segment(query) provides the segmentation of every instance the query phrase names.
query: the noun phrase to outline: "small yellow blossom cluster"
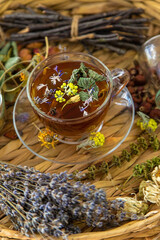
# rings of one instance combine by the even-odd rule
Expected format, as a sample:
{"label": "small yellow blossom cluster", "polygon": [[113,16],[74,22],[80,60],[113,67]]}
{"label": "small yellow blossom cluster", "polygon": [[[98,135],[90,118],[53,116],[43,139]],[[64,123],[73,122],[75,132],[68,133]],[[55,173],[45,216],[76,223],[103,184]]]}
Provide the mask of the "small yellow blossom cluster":
{"label": "small yellow blossom cluster", "polygon": [[63,90],[61,91],[62,90],[57,90],[55,93],[56,102],[57,101],[61,103],[66,101],[66,99],[64,97],[65,93],[67,96],[73,96],[77,93],[78,89],[78,86],[77,86],[72,83],[67,83],[69,84],[63,83],[60,88]]}
{"label": "small yellow blossom cluster", "polygon": [[76,94],[78,90],[78,86],[77,86],[72,83],[68,83],[67,86],[66,93],[68,96],[72,96]]}
{"label": "small yellow blossom cluster", "polygon": [[157,122],[153,119],[149,119],[149,121],[147,122],[142,121],[144,120],[138,120],[137,122],[137,126],[139,126],[140,127],[142,131],[149,129],[153,131],[155,131],[157,128]]}
{"label": "small yellow blossom cluster", "polygon": [[78,145],[77,146],[77,150],[81,149],[81,148],[89,150],[87,149],[89,149],[101,147],[103,146],[105,142],[105,138],[103,134],[100,132],[94,132],[90,133],[90,135],[88,139],[87,139],[83,142]]}
{"label": "small yellow blossom cluster", "polygon": [[41,146],[44,146],[49,149],[50,145],[51,146],[54,148],[55,148],[55,144],[59,141],[56,139],[57,135],[53,134],[55,133],[51,131],[51,130],[47,128],[43,130],[40,130],[40,131],[38,135],[39,142],[40,141],[42,142]]}
{"label": "small yellow blossom cluster", "polygon": [[55,93],[55,97],[56,101],[60,102],[61,103],[66,101],[66,99],[62,97],[65,95],[61,90],[57,90]]}
{"label": "small yellow blossom cluster", "polygon": [[103,146],[105,141],[105,138],[103,134],[99,132],[95,133],[97,132],[92,132],[90,137],[89,138],[90,141],[92,141],[92,146],[95,147]]}
{"label": "small yellow blossom cluster", "polygon": [[69,84],[63,83],[61,86],[61,88],[65,90],[65,92],[68,96],[72,96],[76,94],[78,90],[78,86],[73,84],[74,83],[67,83]]}

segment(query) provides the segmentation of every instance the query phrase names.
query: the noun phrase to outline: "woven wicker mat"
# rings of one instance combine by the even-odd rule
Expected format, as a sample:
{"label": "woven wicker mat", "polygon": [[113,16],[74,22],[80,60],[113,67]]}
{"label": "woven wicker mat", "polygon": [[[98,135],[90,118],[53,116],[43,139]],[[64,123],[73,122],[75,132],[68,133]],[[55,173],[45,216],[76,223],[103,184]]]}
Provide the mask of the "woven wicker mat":
{"label": "woven wicker mat", "polygon": [[[25,165],[34,167],[38,170],[51,173],[56,172],[66,171],[72,172],[76,170],[86,172],[87,168],[90,164],[64,165],[43,160],[34,155],[21,143],[19,139],[12,140],[4,136],[5,133],[13,129],[12,116],[13,107],[9,107],[6,116],[6,124],[0,137],[0,160],[15,164]],[[131,222],[120,227],[105,231],[94,232],[94,229],[85,228],[82,234],[73,235],[68,238],[71,240],[87,240],[91,239],[94,240],[103,240],[107,239],[112,240],[130,239],[143,240],[153,240],[160,239],[160,234],[159,236],[160,228],[159,222],[160,216],[159,210],[157,213],[144,220]],[[126,195],[129,193],[134,193],[134,188],[138,186],[139,182],[138,180],[126,187],[125,192],[120,190],[120,187],[128,176],[132,175],[133,166],[138,163],[141,163],[158,155],[160,155],[160,151],[154,152],[151,150],[147,150],[134,158],[131,162],[126,163],[120,168],[117,167],[111,168],[110,172],[108,176],[104,175],[97,176],[96,179],[91,181],[95,184],[97,188],[103,188],[107,193],[108,198],[122,195]],[[109,69],[114,69],[115,67],[122,68],[127,68],[133,66],[133,60],[137,57],[135,52],[132,50],[127,51],[125,55],[119,57],[117,54],[105,49],[96,51],[93,55],[98,58],[107,65]],[[0,214],[0,240],[17,239],[30,239],[11,229],[12,225],[8,218],[1,213]],[[117,155],[132,142],[136,139],[140,132],[135,122],[128,137],[114,153]],[[86,52],[82,44],[61,42],[61,46],[73,51]],[[150,37],[160,33],[160,24],[158,20],[154,20],[150,25],[148,33],[148,37]],[[68,1],[68,3],[73,4],[73,12],[78,10],[79,2],[84,2],[82,1],[75,1],[75,3]],[[65,159],[72,157],[72,151],[65,151],[64,148],[63,152]],[[130,7],[132,6],[134,1],[128,1],[122,0],[119,2],[126,4]],[[113,155],[113,153],[100,161],[110,161]],[[156,131],[160,140],[160,126]],[[64,1],[61,0],[64,12],[69,10],[63,6]],[[153,8],[150,14],[147,9],[145,14],[152,15]],[[56,154],[62,154],[62,149],[59,148],[59,152]],[[38,1],[29,1],[34,5]],[[26,132],[26,138],[31,134]],[[102,6],[103,1],[98,1]],[[58,10],[58,4],[54,9]],[[81,11],[80,14],[84,14],[81,7]],[[14,5],[12,1],[7,1],[11,3]],[[144,4],[145,0],[140,2]],[[147,3],[153,1],[146,1]],[[41,239],[38,236],[37,239]],[[91,5],[91,1],[89,1]]]}

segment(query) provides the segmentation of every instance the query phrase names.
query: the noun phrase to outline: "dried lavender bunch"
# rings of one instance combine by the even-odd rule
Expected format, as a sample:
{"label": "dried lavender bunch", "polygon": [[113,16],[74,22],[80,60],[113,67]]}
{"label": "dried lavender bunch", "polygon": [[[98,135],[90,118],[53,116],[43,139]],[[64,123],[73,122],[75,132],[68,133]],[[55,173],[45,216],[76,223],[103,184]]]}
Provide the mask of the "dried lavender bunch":
{"label": "dried lavender bunch", "polygon": [[107,226],[109,225],[114,226],[125,220],[132,219],[137,219],[134,214],[126,212],[125,201],[119,199],[111,201],[107,200],[105,192],[101,189],[97,190],[94,185],[86,184],[85,183],[72,181],[74,176],[63,172],[59,174],[51,174],[41,173],[32,168],[9,165],[9,164],[0,163],[0,208],[6,215],[10,216],[15,228],[27,236],[35,233],[39,233],[45,237],[54,235],[56,237],[62,236],[66,240],[68,234],[77,233],[81,231],[74,223],[78,220],[86,222],[87,226],[98,227]]}

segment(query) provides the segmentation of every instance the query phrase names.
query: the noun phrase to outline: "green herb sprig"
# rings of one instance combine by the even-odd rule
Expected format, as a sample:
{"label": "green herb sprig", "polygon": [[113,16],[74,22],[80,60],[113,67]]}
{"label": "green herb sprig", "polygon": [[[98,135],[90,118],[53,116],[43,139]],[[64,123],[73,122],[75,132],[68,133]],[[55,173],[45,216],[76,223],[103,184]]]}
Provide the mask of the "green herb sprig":
{"label": "green herb sprig", "polygon": [[[141,128],[142,132],[141,134],[142,135],[137,138],[136,142],[131,143],[128,149],[123,149],[120,155],[119,156],[115,155],[114,154],[110,163],[103,162],[101,165],[97,166],[93,165],[88,168],[88,172],[84,174],[81,175],[76,172],[75,175],[75,179],[79,178],[79,180],[88,179],[95,179],[95,177],[99,174],[105,173],[107,175],[109,171],[110,168],[114,166],[121,167],[124,163],[125,162],[129,162],[134,157],[138,155],[143,151],[145,151],[150,148],[154,150],[154,151],[158,151],[160,148],[160,142],[157,136],[154,132],[156,128],[155,126],[156,122],[152,119],[148,118],[148,122],[144,129],[144,122],[140,122],[143,123],[139,125],[139,119],[137,125]],[[135,166],[135,171],[134,176],[138,176],[142,174],[147,179],[148,174],[147,176],[146,170],[141,171],[144,169],[143,163],[140,169],[138,164],[136,168]],[[152,161],[148,160],[146,164],[150,164],[150,167],[146,168],[150,171],[156,166],[160,164],[160,162],[157,163],[153,162],[157,160],[157,159]],[[132,176],[128,177],[131,178]]]}
{"label": "green herb sprig", "polygon": [[144,178],[146,180],[151,179],[151,173],[155,167],[160,165],[160,156],[158,156],[156,157],[146,161],[145,163],[139,164],[136,165],[133,170],[133,177],[137,177]]}

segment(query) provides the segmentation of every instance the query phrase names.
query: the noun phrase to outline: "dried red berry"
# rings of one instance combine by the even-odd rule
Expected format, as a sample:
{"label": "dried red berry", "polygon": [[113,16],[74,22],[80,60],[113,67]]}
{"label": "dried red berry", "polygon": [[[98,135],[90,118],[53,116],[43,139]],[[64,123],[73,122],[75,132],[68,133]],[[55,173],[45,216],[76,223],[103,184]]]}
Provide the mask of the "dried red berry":
{"label": "dried red berry", "polygon": [[134,81],[136,86],[137,85],[138,86],[145,85],[147,82],[146,77],[145,79],[144,75],[138,74],[140,75],[135,76]]}
{"label": "dried red berry", "polygon": [[131,86],[128,86],[128,89],[131,94],[135,93],[135,88]]}
{"label": "dried red berry", "polygon": [[142,97],[141,96],[137,94],[133,94],[132,97],[134,102],[140,104],[142,101]]}
{"label": "dried red berry", "polygon": [[160,109],[155,109],[151,110],[151,111],[149,115],[151,118],[156,119],[160,119]]}
{"label": "dried red berry", "polygon": [[146,100],[148,103],[155,104],[155,96],[151,96],[153,97],[147,97]]}
{"label": "dried red berry", "polygon": [[130,80],[127,85],[127,87],[132,86],[133,88],[134,84],[135,86],[134,81]]}
{"label": "dried red berry", "polygon": [[144,113],[149,114],[152,108],[152,104],[151,104],[147,102],[143,102],[139,109],[141,111]]}
{"label": "dried red berry", "polygon": [[144,87],[142,86],[138,86],[137,88],[137,92],[142,92],[144,89]]}
{"label": "dried red berry", "polygon": [[129,72],[131,76],[135,76],[138,75],[139,72],[138,69],[134,68],[131,68],[129,71]]}

